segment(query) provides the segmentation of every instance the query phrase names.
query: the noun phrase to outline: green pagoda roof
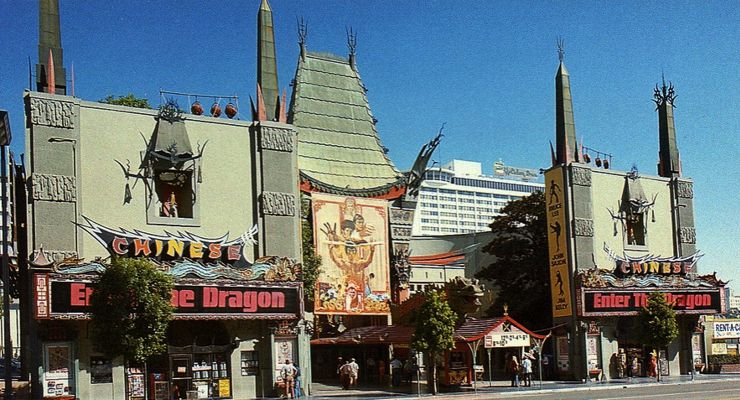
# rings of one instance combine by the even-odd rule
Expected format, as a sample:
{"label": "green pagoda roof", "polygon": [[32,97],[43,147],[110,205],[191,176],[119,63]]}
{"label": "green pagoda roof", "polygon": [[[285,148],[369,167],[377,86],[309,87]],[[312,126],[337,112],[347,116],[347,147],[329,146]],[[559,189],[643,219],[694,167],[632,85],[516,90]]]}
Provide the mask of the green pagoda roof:
{"label": "green pagoda roof", "polygon": [[399,172],[387,156],[377,134],[373,117],[365,94],[366,90],[356,70],[348,59],[324,53],[302,52],[295,77],[289,120],[298,130],[298,165],[301,172],[302,186],[324,192],[346,195],[369,197],[383,196],[403,188],[405,184],[404,175]]}

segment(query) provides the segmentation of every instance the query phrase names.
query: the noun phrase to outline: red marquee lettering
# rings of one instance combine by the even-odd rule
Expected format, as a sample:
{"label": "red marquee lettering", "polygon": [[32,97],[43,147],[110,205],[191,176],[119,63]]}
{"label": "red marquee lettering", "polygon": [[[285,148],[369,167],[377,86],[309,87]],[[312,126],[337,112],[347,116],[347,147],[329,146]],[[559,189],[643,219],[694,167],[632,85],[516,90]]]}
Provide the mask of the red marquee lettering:
{"label": "red marquee lettering", "polygon": [[272,292],[272,297],[271,306],[274,308],[285,308],[285,294],[281,292]]}
{"label": "red marquee lettering", "polygon": [[257,309],[257,292],[253,291],[245,291],[243,296],[244,300],[244,304],[243,312],[255,312]]}
{"label": "red marquee lettering", "polygon": [[71,292],[70,304],[73,306],[86,306],[90,304],[90,296],[92,292],[92,288],[87,287],[85,283],[72,283],[70,286],[70,294]]}
{"label": "red marquee lettering", "polygon": [[218,289],[211,287],[203,287],[203,307],[216,307],[218,304]]}
{"label": "red marquee lettering", "polygon": [[232,245],[228,247],[227,254],[227,259],[231,261],[239,260],[240,257],[241,247],[240,245]]}
{"label": "red marquee lettering", "polygon": [[221,258],[222,254],[221,248],[221,244],[215,243],[213,243],[209,245],[209,253],[208,257],[211,259],[217,259]]}
{"label": "red marquee lettering", "polygon": [[126,238],[115,237],[112,242],[111,246],[113,251],[117,254],[119,255],[123,255],[127,254],[128,250],[128,242]]}
{"label": "red marquee lettering", "polygon": [[133,240],[134,246],[134,256],[138,256],[142,255],[145,256],[149,256],[151,252],[151,250],[149,247],[149,240],[145,239],[135,239]]}

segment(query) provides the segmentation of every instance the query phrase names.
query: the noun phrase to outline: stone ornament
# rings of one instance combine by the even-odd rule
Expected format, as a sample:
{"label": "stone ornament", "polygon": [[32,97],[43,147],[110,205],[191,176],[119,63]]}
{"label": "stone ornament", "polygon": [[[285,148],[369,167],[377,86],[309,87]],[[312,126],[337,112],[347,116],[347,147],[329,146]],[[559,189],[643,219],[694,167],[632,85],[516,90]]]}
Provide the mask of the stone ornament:
{"label": "stone ornament", "polygon": [[685,181],[677,180],[677,194],[679,198],[686,198],[690,199],[693,198],[693,183],[689,181]]}
{"label": "stone ornament", "polygon": [[38,98],[30,98],[31,118],[31,122],[36,125],[41,125],[62,128],[71,129],[75,129],[75,113],[74,104],[70,102],[63,102],[54,100],[50,100]]}
{"label": "stone ornament", "polygon": [[401,226],[391,226],[391,237],[395,240],[410,240],[412,231],[411,227]]}
{"label": "stone ornament", "polygon": [[586,219],[576,218],[574,221],[574,231],[576,236],[594,237],[594,224],[592,219]]}
{"label": "stone ornament", "polygon": [[288,129],[282,129],[271,127],[261,126],[260,145],[262,149],[276,150],[277,151],[292,152],[294,148],[294,144],[293,141],[294,135],[292,131]]}
{"label": "stone ornament", "polygon": [[411,225],[413,222],[414,210],[409,209],[405,209],[391,208],[390,211],[390,224]]}
{"label": "stone ornament", "polygon": [[263,192],[261,197],[262,213],[265,215],[290,216],[296,216],[295,196],[289,193],[271,192]]}
{"label": "stone ornament", "polygon": [[573,166],[572,171],[571,178],[572,184],[582,186],[591,186],[591,170],[587,168],[580,168]]}
{"label": "stone ornament", "polygon": [[688,244],[696,244],[696,232],[694,227],[681,227],[679,230],[679,238],[681,243]]}
{"label": "stone ornament", "polygon": [[32,199],[37,200],[68,202],[76,202],[76,179],[72,176],[67,176],[47,174],[33,174],[31,178],[32,184]]}

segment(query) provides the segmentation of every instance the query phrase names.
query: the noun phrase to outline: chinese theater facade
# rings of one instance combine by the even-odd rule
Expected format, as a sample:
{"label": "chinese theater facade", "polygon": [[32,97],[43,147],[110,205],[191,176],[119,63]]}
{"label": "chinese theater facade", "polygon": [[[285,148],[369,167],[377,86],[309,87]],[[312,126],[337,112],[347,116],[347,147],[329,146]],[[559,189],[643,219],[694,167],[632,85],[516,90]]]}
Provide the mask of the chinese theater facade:
{"label": "chinese theater facade", "polygon": [[[657,176],[641,175],[635,166],[628,172],[610,170],[611,155],[585,148],[576,141],[568,73],[561,59],[556,79],[556,129],[557,149],[552,150],[553,166],[545,172],[550,278],[554,324],[562,326],[554,332],[555,364],[560,376],[579,379],[624,377],[629,372],[637,376],[646,376],[650,349],[640,341],[635,320],[651,292],[663,293],[676,312],[679,336],[660,352],[662,375],[688,374],[694,368],[692,360],[702,353],[699,317],[704,314],[721,313],[724,307],[724,283],[712,275],[699,275],[697,262],[702,255],[696,249],[693,200],[693,181],[682,176],[673,120],[674,88],[665,84],[655,89],[655,100],[659,116],[660,161]],[[617,367],[626,364],[626,370]]]}
{"label": "chinese theater facade", "polygon": [[[262,121],[254,122],[182,113],[170,102],[158,111],[90,102],[59,94],[27,92],[25,96],[28,192],[27,233],[29,258],[28,274],[32,316],[24,340],[27,361],[34,367],[35,398],[124,399],[182,399],[194,391],[198,398],[250,398],[273,395],[285,358],[300,366],[304,382],[311,382],[309,338],[303,323],[298,177],[295,130],[285,123]],[[111,257],[145,257],[174,279],[171,303],[176,309],[167,333],[168,352],[141,364],[106,356],[90,340],[89,298]]]}

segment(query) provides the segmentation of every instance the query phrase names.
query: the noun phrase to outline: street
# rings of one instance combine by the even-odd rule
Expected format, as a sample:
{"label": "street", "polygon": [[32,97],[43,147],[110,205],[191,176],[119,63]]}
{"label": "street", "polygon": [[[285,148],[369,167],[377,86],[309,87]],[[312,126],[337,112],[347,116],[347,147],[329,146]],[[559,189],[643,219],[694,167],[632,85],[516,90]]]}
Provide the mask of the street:
{"label": "street", "polygon": [[600,387],[594,390],[577,390],[569,391],[565,390],[551,391],[544,393],[540,392],[528,394],[499,393],[495,394],[486,394],[476,397],[481,399],[494,398],[540,399],[615,399],[625,400],[632,399],[670,399],[678,397],[682,399],[740,399],[740,384],[736,381],[723,381],[719,382],[708,382],[689,384],[677,384],[633,386],[619,388],[611,387]]}

